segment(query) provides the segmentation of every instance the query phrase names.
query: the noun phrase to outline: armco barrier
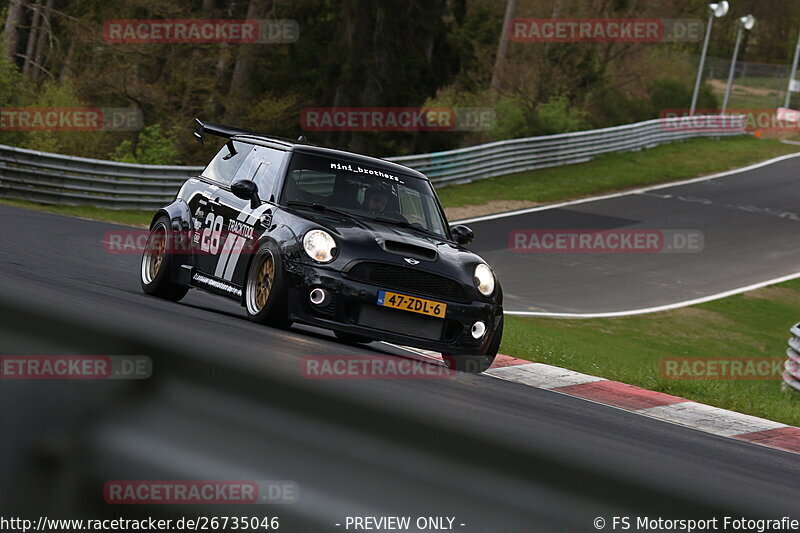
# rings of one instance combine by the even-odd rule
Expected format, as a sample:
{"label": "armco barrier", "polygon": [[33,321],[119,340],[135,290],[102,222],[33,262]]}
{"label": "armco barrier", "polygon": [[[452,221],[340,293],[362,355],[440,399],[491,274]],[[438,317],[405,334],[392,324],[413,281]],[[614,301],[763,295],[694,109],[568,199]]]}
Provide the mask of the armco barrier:
{"label": "armco barrier", "polygon": [[199,173],[203,167],[141,165],[61,155],[0,145],[0,197],[20,199],[49,204],[77,205],[82,204],[115,209],[153,209],[163,205],[173,198],[186,178]]}
{"label": "armco barrier", "polygon": [[[677,127],[681,118],[656,119],[633,124],[580,132],[500,141],[461,149],[427,154],[385,158],[413,168],[425,174],[437,185],[465,182],[535,169],[588,161],[600,154],[636,150],[664,143],[696,137],[715,137],[745,134],[745,116],[728,117],[725,127],[704,131]],[[200,172],[202,167],[140,165],[61,155],[0,145],[0,197],[19,199],[51,204],[85,204],[115,209],[153,209],[165,204],[173,197],[185,179]]]}
{"label": "armco barrier", "polygon": [[[461,149],[430,154],[394,157],[389,160],[414,168],[425,174],[436,184],[465,182],[542,168],[589,161],[597,155],[635,150],[652,147],[664,143],[696,137],[714,137],[746,134],[744,115],[727,118],[727,127],[706,131],[698,131],[677,127],[682,119],[657,119],[626,125],[587,131],[500,141]],[[708,117],[697,116],[698,122]]]}

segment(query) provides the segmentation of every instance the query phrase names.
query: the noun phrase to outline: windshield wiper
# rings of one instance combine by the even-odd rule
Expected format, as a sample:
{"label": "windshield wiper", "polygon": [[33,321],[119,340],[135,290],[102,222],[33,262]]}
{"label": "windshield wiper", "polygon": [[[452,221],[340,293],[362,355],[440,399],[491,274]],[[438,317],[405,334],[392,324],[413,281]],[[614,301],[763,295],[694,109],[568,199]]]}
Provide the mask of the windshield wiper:
{"label": "windshield wiper", "polygon": [[291,207],[304,207],[313,209],[319,211],[324,211],[339,214],[346,217],[351,218],[355,218],[356,215],[352,213],[334,208],[329,207],[322,204],[298,201],[290,201],[286,204]]}

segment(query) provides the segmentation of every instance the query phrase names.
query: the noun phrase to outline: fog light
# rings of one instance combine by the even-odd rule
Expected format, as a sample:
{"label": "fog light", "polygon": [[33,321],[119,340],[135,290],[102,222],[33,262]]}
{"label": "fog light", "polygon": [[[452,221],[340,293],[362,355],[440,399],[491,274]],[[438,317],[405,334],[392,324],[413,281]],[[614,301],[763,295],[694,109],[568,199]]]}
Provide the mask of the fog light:
{"label": "fog light", "polygon": [[309,297],[312,304],[317,305],[321,305],[325,304],[328,300],[328,293],[324,289],[318,288],[314,288],[310,293]]}
{"label": "fog light", "polygon": [[474,339],[481,339],[484,335],[486,331],[486,327],[483,321],[478,321],[473,324],[471,331],[471,333]]}

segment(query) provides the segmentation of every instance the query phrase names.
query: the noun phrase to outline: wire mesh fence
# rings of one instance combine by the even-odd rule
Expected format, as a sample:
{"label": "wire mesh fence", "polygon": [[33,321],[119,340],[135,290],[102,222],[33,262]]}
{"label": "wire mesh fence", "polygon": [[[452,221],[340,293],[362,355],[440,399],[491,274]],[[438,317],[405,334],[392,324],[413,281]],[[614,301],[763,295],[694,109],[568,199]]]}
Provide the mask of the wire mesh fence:
{"label": "wire mesh fence", "polygon": [[[790,73],[790,65],[737,61],[735,68],[731,94],[728,109],[774,108],[783,107]],[[707,57],[705,68],[705,80],[711,87],[721,106],[726,88],[731,62],[731,58]],[[800,95],[793,93],[791,107],[797,109],[800,104]]]}

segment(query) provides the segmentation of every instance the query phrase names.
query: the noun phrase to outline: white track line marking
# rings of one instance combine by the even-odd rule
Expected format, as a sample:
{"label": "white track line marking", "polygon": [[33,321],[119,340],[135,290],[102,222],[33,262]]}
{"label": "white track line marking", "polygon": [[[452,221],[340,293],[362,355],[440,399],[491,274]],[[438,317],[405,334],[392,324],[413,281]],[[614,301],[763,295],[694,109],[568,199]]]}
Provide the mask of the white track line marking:
{"label": "white track line marking", "polygon": [[800,278],[800,271],[792,274],[710,295],[704,297],[658,306],[623,311],[590,313],[570,313],[527,311],[504,311],[504,315],[554,318],[607,318],[629,316],[665,311],[700,304],[776,284]]}
{"label": "white track line marking", "polygon": [[718,173],[680,181],[666,183],[598,196],[590,197],[512,211],[470,218],[452,222],[462,224],[470,223],[509,217],[568,206],[615,198],[630,195],[639,194],[650,191],[700,182],[724,177],[752,170],[800,156],[800,152],[788,154],[747,166]]}
{"label": "white track line marking", "polygon": [[[572,313],[537,311],[504,311],[505,315],[556,318],[607,318],[637,315],[670,310],[707,302],[795,279],[800,278],[800,271],[792,274],[698,298],[664,305],[638,309],[609,312],[589,313]],[[470,223],[509,217],[573,205],[598,201],[688,184],[726,177],[766,166],[800,156],[800,152],[792,154],[788,154],[741,168],[681,181],[662,184],[605,195],[574,200],[502,213],[461,220],[453,223]]]}

